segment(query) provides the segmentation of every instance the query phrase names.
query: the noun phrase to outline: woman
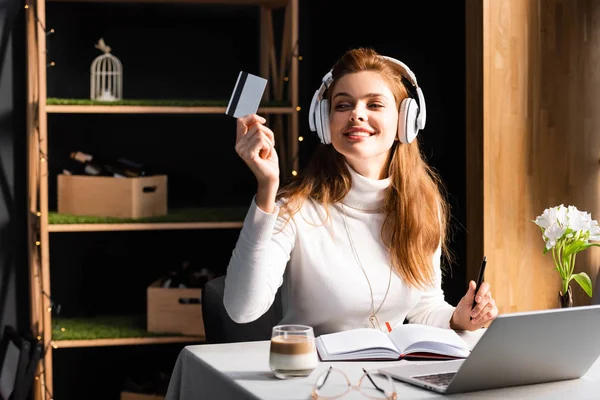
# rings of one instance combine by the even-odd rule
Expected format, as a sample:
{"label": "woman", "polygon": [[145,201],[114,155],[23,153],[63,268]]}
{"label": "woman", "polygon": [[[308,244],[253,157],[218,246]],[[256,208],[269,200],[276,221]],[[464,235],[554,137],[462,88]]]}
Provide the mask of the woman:
{"label": "woman", "polygon": [[402,82],[402,76],[416,79],[405,65],[369,49],[359,48],[345,53],[326,77],[311,106],[311,128],[315,125],[322,142],[304,173],[283,188],[279,188],[279,170],[273,132],[264,125],[265,119],[255,114],[237,118],[236,151],[257,177],[258,188],[249,210],[228,267],[225,282],[224,304],[231,318],[238,323],[252,322],[265,313],[273,303],[278,288],[282,285],[283,319],[279,322],[312,325],[316,335],[357,328],[368,327],[385,330],[405,321],[461,330],[474,330],[488,325],[499,313],[487,283],[483,283],[475,299],[478,305],[471,309],[475,294],[475,282],[471,281],[467,292],[455,308],[446,302],[441,287],[442,274],[440,265],[442,253],[447,255],[446,242],[448,207],[440,191],[441,186],[438,176],[425,164],[414,136],[424,125],[424,100],[418,88],[421,111]]}

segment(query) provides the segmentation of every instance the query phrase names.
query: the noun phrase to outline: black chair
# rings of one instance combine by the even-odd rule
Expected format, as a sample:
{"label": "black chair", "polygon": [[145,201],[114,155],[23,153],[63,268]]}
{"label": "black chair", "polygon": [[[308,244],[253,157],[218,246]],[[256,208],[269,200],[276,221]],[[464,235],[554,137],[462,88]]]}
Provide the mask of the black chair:
{"label": "black chair", "polygon": [[7,325],[4,329],[2,337],[0,341],[0,400],[26,400],[31,388],[36,367],[42,353],[43,348],[41,344],[32,339],[28,339],[19,335],[13,327]]}
{"label": "black chair", "polygon": [[272,327],[278,324],[282,317],[281,297],[280,290],[277,292],[275,300],[270,309],[258,319],[252,322],[243,324],[239,324],[233,321],[229,316],[223,304],[224,286],[224,282],[225,276],[223,275],[208,281],[205,285],[202,292],[202,310],[206,339],[206,343],[226,343],[247,341],[270,340],[271,337]]}

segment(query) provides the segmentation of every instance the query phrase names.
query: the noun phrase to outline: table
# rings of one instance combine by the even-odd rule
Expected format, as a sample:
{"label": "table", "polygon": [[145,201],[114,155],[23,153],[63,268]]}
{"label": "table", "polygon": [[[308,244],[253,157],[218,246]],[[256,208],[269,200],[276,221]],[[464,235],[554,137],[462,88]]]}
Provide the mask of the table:
{"label": "table", "polygon": [[[305,400],[310,398],[313,384],[321,372],[329,367],[332,363],[320,363],[318,367],[309,377],[289,380],[281,380],[274,378],[268,366],[270,341],[258,341],[224,344],[187,346],[180,352],[174,368],[165,400],[240,399]],[[433,398],[488,399],[596,399],[600,398],[600,358],[582,378],[573,380],[475,392],[451,395],[442,395],[401,382],[395,381],[398,399],[429,399]],[[371,369],[411,362],[407,361],[380,362],[334,362],[334,366],[345,371],[353,383],[356,383],[362,374],[361,367]],[[477,333],[467,332],[461,335],[472,348],[481,335]],[[356,391],[352,391],[342,400],[357,399],[367,399]]]}

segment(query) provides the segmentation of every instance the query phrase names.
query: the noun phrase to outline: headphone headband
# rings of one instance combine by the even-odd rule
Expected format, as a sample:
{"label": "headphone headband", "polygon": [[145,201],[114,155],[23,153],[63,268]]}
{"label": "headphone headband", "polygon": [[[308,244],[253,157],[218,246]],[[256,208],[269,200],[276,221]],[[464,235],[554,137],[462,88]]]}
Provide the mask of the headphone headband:
{"label": "headphone headband", "polygon": [[418,89],[418,85],[416,77],[414,74],[407,65],[400,61],[394,58],[387,56],[383,56],[383,55],[379,57],[381,57],[394,63],[401,67],[402,76],[409,80],[414,87]]}

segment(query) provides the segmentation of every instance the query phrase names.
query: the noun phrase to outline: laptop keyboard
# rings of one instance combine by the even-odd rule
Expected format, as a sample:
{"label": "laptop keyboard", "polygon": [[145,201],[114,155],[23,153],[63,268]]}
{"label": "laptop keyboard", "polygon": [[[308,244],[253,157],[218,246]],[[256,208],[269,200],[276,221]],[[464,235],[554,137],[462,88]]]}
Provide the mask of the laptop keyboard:
{"label": "laptop keyboard", "polygon": [[412,378],[423,381],[424,382],[443,387],[447,387],[455,376],[456,372],[449,372],[445,373],[439,373],[427,375],[420,375],[412,376]]}

